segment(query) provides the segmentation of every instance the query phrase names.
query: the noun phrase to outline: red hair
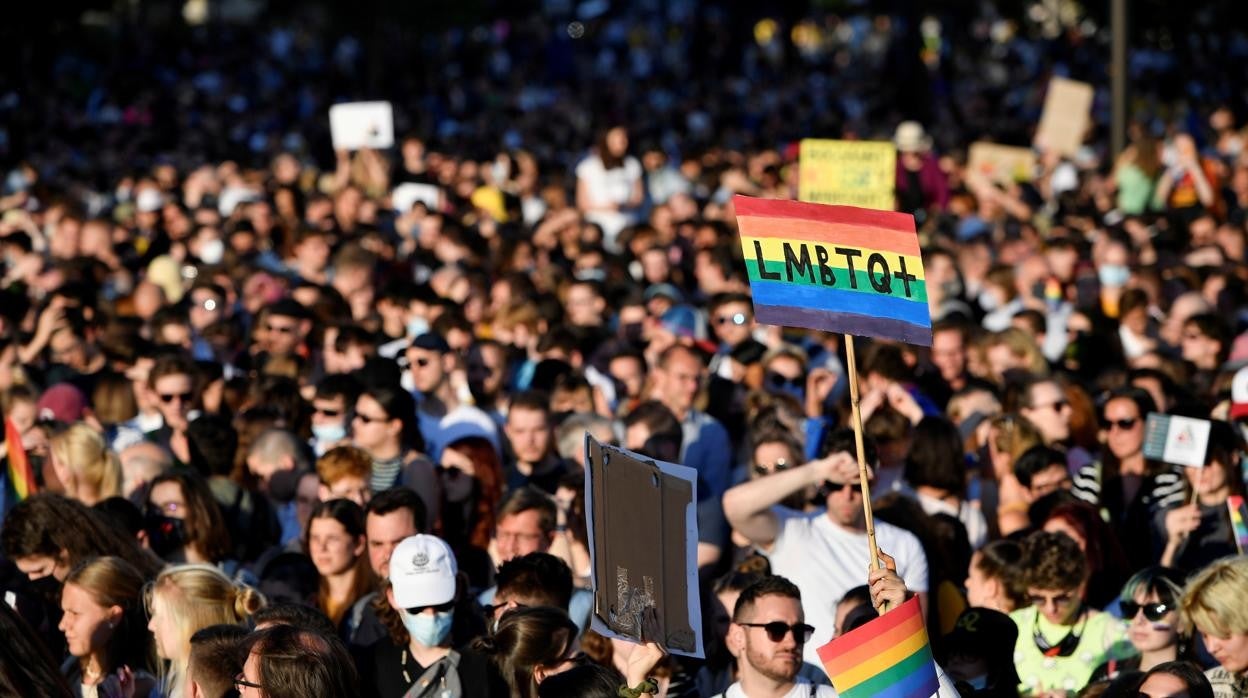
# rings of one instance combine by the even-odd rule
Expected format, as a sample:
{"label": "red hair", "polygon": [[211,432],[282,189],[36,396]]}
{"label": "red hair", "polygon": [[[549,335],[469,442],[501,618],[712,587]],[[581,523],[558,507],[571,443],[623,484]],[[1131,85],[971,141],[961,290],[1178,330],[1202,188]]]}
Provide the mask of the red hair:
{"label": "red hair", "polygon": [[485,438],[473,436],[460,439],[445,447],[470,459],[474,466],[474,476],[479,488],[474,507],[471,528],[467,539],[470,544],[483,550],[487,549],[495,526],[495,514],[503,492],[503,477],[500,459],[494,446]]}

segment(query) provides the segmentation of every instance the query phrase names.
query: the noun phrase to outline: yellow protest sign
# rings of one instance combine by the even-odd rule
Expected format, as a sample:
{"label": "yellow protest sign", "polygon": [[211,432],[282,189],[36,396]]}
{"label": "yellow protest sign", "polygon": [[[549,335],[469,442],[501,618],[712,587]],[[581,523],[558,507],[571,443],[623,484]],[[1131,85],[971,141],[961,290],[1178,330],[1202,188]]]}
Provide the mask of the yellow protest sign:
{"label": "yellow protest sign", "polygon": [[888,210],[894,210],[894,189],[896,173],[896,150],[892,142],[830,140],[826,139],[803,139],[800,145],[799,199],[808,202]]}

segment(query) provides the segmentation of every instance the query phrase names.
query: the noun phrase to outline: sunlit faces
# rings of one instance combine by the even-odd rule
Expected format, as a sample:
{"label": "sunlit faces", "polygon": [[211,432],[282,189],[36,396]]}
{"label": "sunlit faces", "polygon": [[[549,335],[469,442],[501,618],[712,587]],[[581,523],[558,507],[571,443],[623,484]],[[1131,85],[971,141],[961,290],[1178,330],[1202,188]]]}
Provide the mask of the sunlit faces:
{"label": "sunlit faces", "polygon": [[540,463],[546,456],[551,446],[551,436],[548,418],[544,411],[522,408],[518,406],[508,413],[505,431],[518,461],[526,463]]}
{"label": "sunlit faces", "polygon": [[965,583],[968,604],[972,607],[997,608],[999,602],[997,598],[1000,592],[1000,581],[990,576],[980,568],[982,553],[977,551],[972,556]]}
{"label": "sunlit faces", "polygon": [[[1156,651],[1175,645],[1178,640],[1177,628],[1178,614],[1174,604],[1162,604],[1158,595],[1154,592],[1146,592],[1142,590],[1135,594],[1134,601],[1140,608],[1124,608],[1124,619],[1128,624],[1129,639],[1136,649],[1142,652]],[[1159,619],[1154,619],[1159,608],[1165,610]]]}
{"label": "sunlit faces", "polygon": [[759,674],[774,681],[787,682],[794,679],[801,667],[804,644],[791,629],[778,639],[773,639],[769,629],[755,626],[772,623],[781,623],[792,626],[804,623],[804,616],[799,600],[770,593],[757,598],[745,616],[731,626],[729,641],[738,657],[744,656],[746,663]]}
{"label": "sunlit faces", "polygon": [[158,377],[154,382],[152,387],[156,397],[156,405],[164,420],[165,424],[176,430],[185,428],[187,423],[187,415],[192,407],[193,391],[193,378],[187,374],[169,374]]}
{"label": "sunlit faces", "polygon": [[1141,452],[1144,438],[1144,421],[1137,404],[1131,398],[1119,397],[1110,400],[1104,407],[1102,424],[1106,435],[1106,444],[1113,455],[1121,460],[1137,455]]}
{"label": "sunlit faces", "polygon": [[505,516],[498,521],[496,532],[496,546],[501,563],[519,556],[534,552],[545,552],[551,544],[551,537],[543,531],[540,525],[540,513],[536,508]]}
{"label": "sunlit faces", "polygon": [[69,654],[75,657],[85,657],[94,651],[98,652],[106,647],[115,627],[122,615],[122,609],[118,606],[105,607],[98,604],[89,592],[76,584],[70,583],[63,587],[61,595],[61,606],[63,613],[58,629],[65,635]]}
{"label": "sunlit faces", "polygon": [[174,591],[163,591],[157,590],[152,594],[150,619],[147,628],[153,633],[157,654],[162,659],[179,660],[185,659],[188,647],[181,636],[176,620],[167,607],[162,594],[169,593],[179,593]]}
{"label": "sunlit faces", "polygon": [[1028,587],[1028,596],[1031,603],[1049,622],[1059,625],[1071,625],[1077,618],[1082,607],[1081,598],[1082,588],[1068,589],[1045,589]]}
{"label": "sunlit faces", "polygon": [[379,577],[388,578],[388,570],[390,558],[394,550],[401,541],[419,533],[411,511],[404,507],[384,514],[368,513],[366,518],[365,527],[370,566]]}
{"label": "sunlit faces", "polygon": [[311,520],[308,533],[308,551],[319,573],[323,576],[329,576],[341,574],[347,571],[354,565],[357,558],[364,553],[365,543],[363,537],[352,536],[339,520],[329,517],[320,517]]}

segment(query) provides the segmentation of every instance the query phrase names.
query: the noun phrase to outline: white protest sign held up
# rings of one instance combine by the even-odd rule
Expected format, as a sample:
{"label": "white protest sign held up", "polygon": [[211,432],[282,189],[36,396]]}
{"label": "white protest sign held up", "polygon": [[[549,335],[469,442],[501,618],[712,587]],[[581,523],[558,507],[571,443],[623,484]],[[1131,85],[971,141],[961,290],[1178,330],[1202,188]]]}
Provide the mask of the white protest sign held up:
{"label": "white protest sign held up", "polygon": [[1199,419],[1154,413],[1150,413],[1147,418],[1144,445],[1144,457],[1167,463],[1189,467],[1204,467],[1211,428],[1211,421]]}
{"label": "white protest sign held up", "polygon": [[393,110],[390,102],[379,101],[335,104],[330,108],[329,115],[332,141],[335,150],[383,149],[394,146]]}

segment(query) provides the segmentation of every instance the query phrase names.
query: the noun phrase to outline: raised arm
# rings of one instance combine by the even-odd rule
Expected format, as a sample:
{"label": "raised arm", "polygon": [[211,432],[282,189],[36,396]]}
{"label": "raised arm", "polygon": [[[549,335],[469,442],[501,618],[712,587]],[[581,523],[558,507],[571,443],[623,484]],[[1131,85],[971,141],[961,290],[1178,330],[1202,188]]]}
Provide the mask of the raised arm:
{"label": "raised arm", "polygon": [[841,452],[811,462],[801,467],[779,472],[740,484],[728,490],[723,497],[724,512],[731,526],[754,544],[768,546],[776,540],[779,532],[779,522],[771,508],[790,495],[812,485],[817,486],[834,477],[841,479],[858,472],[856,461],[846,453]]}

